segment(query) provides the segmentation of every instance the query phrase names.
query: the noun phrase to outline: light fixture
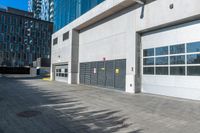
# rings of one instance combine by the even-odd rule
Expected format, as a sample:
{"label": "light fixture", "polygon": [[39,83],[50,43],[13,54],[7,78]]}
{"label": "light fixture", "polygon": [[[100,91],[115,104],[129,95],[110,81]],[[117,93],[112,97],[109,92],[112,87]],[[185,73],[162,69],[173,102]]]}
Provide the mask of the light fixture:
{"label": "light fixture", "polygon": [[145,4],[144,1],[140,0],[134,0],[139,4],[144,5]]}

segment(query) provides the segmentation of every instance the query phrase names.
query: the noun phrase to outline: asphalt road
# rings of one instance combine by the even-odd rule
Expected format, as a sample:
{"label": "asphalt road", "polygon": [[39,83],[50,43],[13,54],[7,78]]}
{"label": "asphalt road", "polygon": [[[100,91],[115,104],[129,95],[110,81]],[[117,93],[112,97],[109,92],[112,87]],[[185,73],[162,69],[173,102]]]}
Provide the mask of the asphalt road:
{"label": "asphalt road", "polygon": [[200,133],[200,102],[173,98],[170,97],[158,96],[147,94],[137,94],[137,95],[114,91],[113,90],[84,86],[68,85],[63,83],[43,81],[39,79],[25,78],[21,77],[17,78],[10,78],[0,77],[0,133]]}

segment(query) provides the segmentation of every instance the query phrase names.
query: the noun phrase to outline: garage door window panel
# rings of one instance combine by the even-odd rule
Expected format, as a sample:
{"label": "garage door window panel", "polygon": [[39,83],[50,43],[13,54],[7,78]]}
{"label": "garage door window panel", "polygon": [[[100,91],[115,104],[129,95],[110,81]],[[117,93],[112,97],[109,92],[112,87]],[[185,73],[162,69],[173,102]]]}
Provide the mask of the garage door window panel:
{"label": "garage door window panel", "polygon": [[187,63],[190,64],[200,64],[200,54],[190,54],[192,55],[188,55],[187,58]]}
{"label": "garage door window panel", "polygon": [[147,49],[143,50],[143,56],[146,57],[150,56],[154,56],[154,48],[150,48],[152,49]]}
{"label": "garage door window panel", "polygon": [[168,57],[157,57],[156,60],[156,65],[168,65]]}
{"label": "garage door window panel", "polygon": [[200,66],[188,66],[187,69],[187,74],[190,76],[200,76]]}
{"label": "garage door window panel", "polygon": [[170,75],[185,75],[185,66],[178,66],[176,67],[170,67]]}
{"label": "garage door window panel", "polygon": [[185,44],[178,44],[180,45],[176,45],[170,46],[170,54],[178,54],[185,53]]}
{"label": "garage door window panel", "polygon": [[162,47],[156,48],[156,55],[168,55],[168,46],[164,47]]}
{"label": "garage door window panel", "polygon": [[64,73],[62,73],[62,77],[64,77]]}
{"label": "garage door window panel", "polygon": [[187,46],[187,52],[189,53],[196,52],[200,52],[200,42],[195,42],[191,43],[188,43]]}
{"label": "garage door window panel", "polygon": [[156,67],[156,75],[168,75],[168,67]]}
{"label": "garage door window panel", "polygon": [[178,56],[171,56],[170,59],[170,64],[173,65],[181,64],[185,64],[185,55],[182,55]]}
{"label": "garage door window panel", "polygon": [[154,75],[154,67],[144,67],[143,70],[143,74],[150,75]]}
{"label": "garage door window panel", "polygon": [[144,58],[143,63],[145,65],[154,65],[154,58]]}

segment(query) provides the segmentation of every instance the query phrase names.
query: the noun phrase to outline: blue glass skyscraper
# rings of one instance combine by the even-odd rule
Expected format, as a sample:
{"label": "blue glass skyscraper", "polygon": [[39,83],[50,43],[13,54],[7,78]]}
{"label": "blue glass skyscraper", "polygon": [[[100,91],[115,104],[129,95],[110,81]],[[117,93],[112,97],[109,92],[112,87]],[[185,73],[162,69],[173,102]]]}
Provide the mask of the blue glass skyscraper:
{"label": "blue glass skyscraper", "polygon": [[100,3],[104,1],[105,0],[54,0],[54,31],[57,31],[77,18],[86,12],[94,7]]}

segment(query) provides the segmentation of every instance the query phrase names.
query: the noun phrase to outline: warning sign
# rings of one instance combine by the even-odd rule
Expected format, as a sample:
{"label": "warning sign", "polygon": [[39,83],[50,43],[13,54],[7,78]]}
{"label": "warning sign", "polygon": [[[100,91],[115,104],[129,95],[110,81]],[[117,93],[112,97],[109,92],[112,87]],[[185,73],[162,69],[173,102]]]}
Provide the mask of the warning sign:
{"label": "warning sign", "polygon": [[106,70],[104,69],[106,68],[101,68],[102,71]]}
{"label": "warning sign", "polygon": [[97,72],[96,68],[94,68],[93,73],[96,74]]}
{"label": "warning sign", "polygon": [[120,70],[119,69],[115,69],[115,73],[118,74],[120,73]]}

